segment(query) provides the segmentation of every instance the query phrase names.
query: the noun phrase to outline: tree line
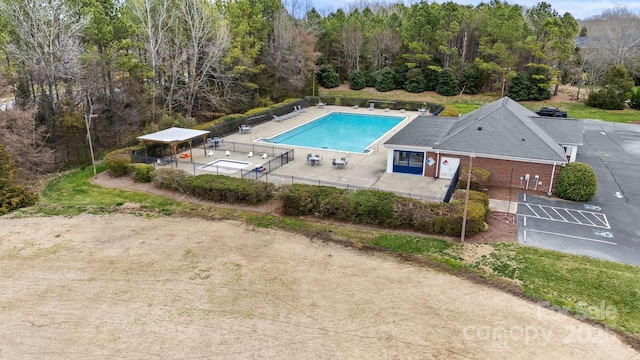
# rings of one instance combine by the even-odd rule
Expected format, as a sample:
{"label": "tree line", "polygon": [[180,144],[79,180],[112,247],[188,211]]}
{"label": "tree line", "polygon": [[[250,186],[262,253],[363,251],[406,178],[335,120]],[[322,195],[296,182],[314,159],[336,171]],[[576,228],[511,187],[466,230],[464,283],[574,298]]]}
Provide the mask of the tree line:
{"label": "tree line", "polygon": [[[0,140],[9,151],[31,159],[15,161],[30,174],[45,171],[53,166],[86,164],[90,159],[86,140],[88,123],[97,152],[133,143],[136,135],[172,126],[189,126],[221,116],[271,104],[287,98],[315,94],[318,83],[329,88],[348,81],[353,89],[372,85],[382,91],[400,88],[412,92],[435,90],[445,94],[509,91],[514,96],[545,98],[554,84],[569,82],[596,86],[611,66],[619,63],[628,73],[638,79],[637,47],[623,42],[638,35],[637,16],[619,8],[580,24],[570,13],[560,14],[544,1],[530,8],[495,0],[475,6],[444,3],[384,4],[362,0],[324,15],[302,0],[0,0],[0,55],[3,59],[2,82],[12,88],[17,110],[0,113]],[[576,46],[576,37],[582,33],[599,47],[622,37],[620,48],[586,53]],[[24,128],[19,137],[7,129]],[[610,28],[624,27],[617,34]]]}

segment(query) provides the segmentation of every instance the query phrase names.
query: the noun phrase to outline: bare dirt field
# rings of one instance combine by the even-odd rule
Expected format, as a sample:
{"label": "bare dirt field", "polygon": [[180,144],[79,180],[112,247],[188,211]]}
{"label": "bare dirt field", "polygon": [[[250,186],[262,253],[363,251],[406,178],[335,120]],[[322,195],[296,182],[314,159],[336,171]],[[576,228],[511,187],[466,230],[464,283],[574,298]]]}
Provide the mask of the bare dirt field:
{"label": "bare dirt field", "polygon": [[253,359],[257,358],[306,359],[640,359],[639,355],[609,332],[501,292],[382,255],[374,255],[273,230],[254,229],[238,222],[175,218],[152,218],[120,214],[116,215],[38,218],[0,217],[0,359],[79,359],[124,358]]}

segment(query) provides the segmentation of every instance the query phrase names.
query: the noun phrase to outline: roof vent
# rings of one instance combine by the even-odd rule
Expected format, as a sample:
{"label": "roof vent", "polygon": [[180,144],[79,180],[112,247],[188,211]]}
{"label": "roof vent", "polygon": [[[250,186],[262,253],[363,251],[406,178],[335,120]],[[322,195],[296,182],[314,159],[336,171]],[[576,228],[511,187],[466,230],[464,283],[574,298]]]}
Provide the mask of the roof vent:
{"label": "roof vent", "polygon": [[481,131],[483,129],[480,125],[478,128],[477,126],[477,130]]}
{"label": "roof vent", "polygon": [[521,141],[525,141],[525,138],[522,138]]}

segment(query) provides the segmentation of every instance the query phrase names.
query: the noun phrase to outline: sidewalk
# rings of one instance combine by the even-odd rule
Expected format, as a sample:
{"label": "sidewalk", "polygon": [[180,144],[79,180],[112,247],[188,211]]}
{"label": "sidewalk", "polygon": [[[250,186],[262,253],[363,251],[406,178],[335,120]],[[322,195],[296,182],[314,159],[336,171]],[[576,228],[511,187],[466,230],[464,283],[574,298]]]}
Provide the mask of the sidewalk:
{"label": "sidewalk", "polygon": [[517,201],[510,201],[493,199],[489,199],[489,206],[491,211],[495,211],[499,212],[515,214],[517,210]]}

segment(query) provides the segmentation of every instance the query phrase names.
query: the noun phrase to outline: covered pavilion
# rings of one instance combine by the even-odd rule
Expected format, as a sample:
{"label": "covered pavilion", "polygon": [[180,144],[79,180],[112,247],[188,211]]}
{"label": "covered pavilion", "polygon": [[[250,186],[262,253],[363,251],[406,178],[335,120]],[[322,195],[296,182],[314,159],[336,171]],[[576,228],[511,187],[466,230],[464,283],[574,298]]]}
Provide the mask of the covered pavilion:
{"label": "covered pavilion", "polygon": [[189,158],[193,163],[193,151],[192,144],[194,139],[198,138],[202,138],[204,155],[206,156],[206,147],[207,143],[206,138],[210,131],[197,130],[175,127],[148,134],[137,137],[137,139],[145,144],[145,159],[147,156],[147,143],[169,144],[171,148],[171,156],[173,157],[177,156],[177,148],[179,144],[185,143],[189,143]]}

